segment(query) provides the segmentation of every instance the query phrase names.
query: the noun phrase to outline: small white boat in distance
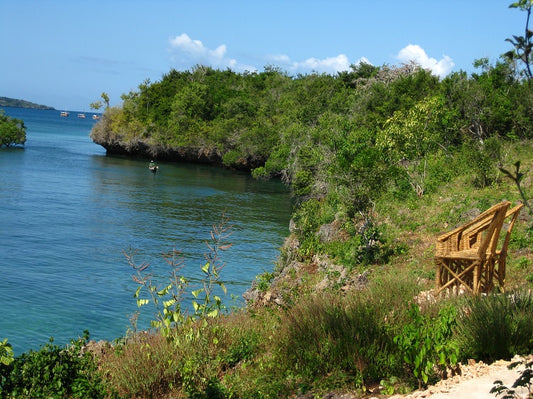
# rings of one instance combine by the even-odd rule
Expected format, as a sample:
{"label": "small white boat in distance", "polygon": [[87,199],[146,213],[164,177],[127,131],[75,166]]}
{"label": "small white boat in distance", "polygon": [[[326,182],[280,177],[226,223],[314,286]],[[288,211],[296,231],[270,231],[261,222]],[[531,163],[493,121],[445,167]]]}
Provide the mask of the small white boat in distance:
{"label": "small white boat in distance", "polygon": [[78,118],[82,118],[82,119],[86,118],[86,115],[83,113],[78,113]]}
{"label": "small white boat in distance", "polygon": [[68,117],[69,115],[70,114],[66,111],[61,111],[60,116],[63,117]]}

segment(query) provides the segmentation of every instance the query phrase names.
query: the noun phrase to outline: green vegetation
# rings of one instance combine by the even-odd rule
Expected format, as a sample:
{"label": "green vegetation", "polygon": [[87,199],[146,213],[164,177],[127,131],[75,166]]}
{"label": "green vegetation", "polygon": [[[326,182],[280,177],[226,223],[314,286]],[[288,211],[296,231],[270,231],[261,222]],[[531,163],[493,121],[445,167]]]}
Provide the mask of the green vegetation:
{"label": "green vegetation", "polygon": [[463,72],[454,73],[441,81],[416,65],[373,67],[367,64],[353,65],[351,71],[334,76],[314,74],[292,77],[274,68],[267,68],[264,72],[240,74],[200,66],[191,71],[171,71],[158,82],[141,84],[138,91],[123,95],[123,106],[107,108],[101,120],[93,129],[91,137],[109,150],[177,160],[203,161],[249,170],[258,178],[280,177],[291,186],[295,195],[303,200],[326,201],[348,216],[367,211],[376,200],[393,195],[402,198],[434,192],[438,185],[468,170],[473,171],[474,183],[481,187],[491,184],[498,176],[498,167],[509,161],[505,157],[505,145],[521,140],[530,140],[533,135],[531,109],[533,98],[530,81],[523,79],[515,63],[502,60],[491,66],[486,58],[475,62],[480,72],[468,76]]}
{"label": "green vegetation", "polygon": [[5,398],[102,398],[109,397],[109,391],[101,377],[97,372],[97,364],[92,353],[85,348],[89,340],[89,334],[86,330],[83,338],[72,340],[71,345],[63,347],[53,344],[53,339],[37,351],[30,351],[19,356],[5,365],[0,367],[0,397]]}
{"label": "green vegetation", "polygon": [[101,100],[91,103],[90,106],[91,109],[98,110],[104,106],[105,103],[105,109],[109,108],[109,102],[110,100],[108,95],[106,94],[108,93],[103,92],[101,95]]}
{"label": "green vegetation", "polygon": [[524,32],[524,36],[513,35],[512,39],[509,38],[505,40],[514,45],[514,49],[506,53],[505,56],[512,60],[518,60],[525,64],[525,68],[524,72],[528,79],[533,79],[533,74],[531,68],[533,53],[532,55],[533,45],[533,31],[529,30],[529,25],[533,3],[531,0],[520,0],[513,3],[508,7],[512,8],[516,8],[526,12],[527,15]]}
{"label": "green vegetation", "polygon": [[4,112],[0,109],[0,147],[8,147],[14,145],[23,145],[26,141],[26,129],[23,121],[15,118],[12,118],[4,114]]}
{"label": "green vegetation", "polygon": [[454,307],[444,307],[440,310],[436,319],[429,319],[428,316],[421,314],[418,304],[412,303],[409,312],[410,322],[404,326],[402,331],[394,340],[399,347],[405,363],[412,368],[412,372],[419,382],[419,388],[422,384],[427,384],[430,377],[435,371],[435,366],[440,366],[442,372],[445,372],[447,367],[455,367],[458,361],[459,351],[458,345],[452,340],[453,334],[453,329],[457,323],[455,311]]}
{"label": "green vegetation", "polygon": [[529,291],[517,291],[512,295],[495,295],[484,298],[468,298],[462,310],[465,314],[460,318],[459,325],[462,340],[461,344],[463,357],[482,359],[488,363],[499,359],[509,359],[516,353],[527,353],[533,344],[533,324],[530,317],[533,313],[533,294]]}

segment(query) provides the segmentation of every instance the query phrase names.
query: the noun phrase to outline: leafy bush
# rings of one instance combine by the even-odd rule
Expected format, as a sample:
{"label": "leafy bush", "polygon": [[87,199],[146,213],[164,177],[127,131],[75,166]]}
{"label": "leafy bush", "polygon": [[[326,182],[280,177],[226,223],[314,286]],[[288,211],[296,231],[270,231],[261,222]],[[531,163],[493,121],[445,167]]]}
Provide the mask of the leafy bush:
{"label": "leafy bush", "polygon": [[0,342],[0,396],[3,391],[4,382],[10,371],[9,365],[14,361],[14,353],[11,344],[9,344],[7,339]]}
{"label": "leafy bush", "polygon": [[400,334],[395,337],[394,341],[399,347],[400,351],[403,355],[403,360],[411,369],[413,374],[417,379],[419,383],[419,387],[427,384],[430,377],[434,376],[436,366],[445,372],[447,367],[454,367],[458,361],[459,351],[457,345],[452,339],[453,335],[453,329],[456,324],[456,313],[454,307],[445,307],[440,310],[438,316],[432,319],[422,314],[417,304],[412,304],[409,311],[410,322],[404,326]]}
{"label": "leafy bush", "polygon": [[16,358],[9,366],[9,371],[2,382],[0,392],[6,395],[15,397],[30,398],[68,397],[79,398],[105,398],[109,393],[101,376],[97,371],[97,365],[91,352],[84,349],[89,340],[89,333],[85,330],[83,338],[71,341],[71,345],[63,347],[53,344],[53,339],[37,351],[29,351]]}
{"label": "leafy bush", "polygon": [[502,165],[501,142],[497,137],[491,137],[482,142],[471,141],[466,144],[463,151],[464,162],[467,168],[470,168],[473,176],[473,182],[474,186],[481,188],[487,187],[496,181],[498,172],[498,166]]}
{"label": "leafy bush", "polygon": [[11,364],[14,359],[14,355],[13,350],[11,344],[9,344],[7,338],[0,342],[0,365],[9,366],[7,365]]}
{"label": "leafy bush", "polygon": [[9,117],[10,116],[5,115],[3,110],[0,110],[0,147],[6,146],[7,147],[14,145],[20,144],[24,145],[26,138],[26,129],[23,121],[18,119]]}
{"label": "leafy bush", "polygon": [[274,279],[276,275],[275,273],[271,272],[266,272],[266,271],[256,276],[254,283],[258,290],[262,292],[266,292],[268,289],[271,283]]}
{"label": "leafy bush", "polygon": [[231,150],[226,153],[222,158],[223,164],[230,167],[238,165],[238,162],[241,157],[242,159],[242,155],[239,151],[235,150]]}

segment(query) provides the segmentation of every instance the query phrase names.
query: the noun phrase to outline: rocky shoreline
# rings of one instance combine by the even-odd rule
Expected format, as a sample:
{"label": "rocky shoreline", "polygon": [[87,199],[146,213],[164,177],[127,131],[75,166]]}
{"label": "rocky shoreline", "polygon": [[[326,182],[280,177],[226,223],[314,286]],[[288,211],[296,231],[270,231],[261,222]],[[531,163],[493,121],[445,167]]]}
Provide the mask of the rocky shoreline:
{"label": "rocky shoreline", "polygon": [[[166,147],[159,145],[152,144],[139,140],[133,140],[126,143],[118,140],[107,140],[97,139],[93,137],[93,141],[97,144],[103,147],[108,155],[119,155],[145,159],[152,158],[159,161],[174,162],[182,162],[206,164],[219,167],[224,167],[223,159],[223,155],[217,148],[205,147]],[[230,167],[233,169],[248,172],[256,168],[264,165],[266,159],[259,157],[249,157],[247,158],[240,158]]]}

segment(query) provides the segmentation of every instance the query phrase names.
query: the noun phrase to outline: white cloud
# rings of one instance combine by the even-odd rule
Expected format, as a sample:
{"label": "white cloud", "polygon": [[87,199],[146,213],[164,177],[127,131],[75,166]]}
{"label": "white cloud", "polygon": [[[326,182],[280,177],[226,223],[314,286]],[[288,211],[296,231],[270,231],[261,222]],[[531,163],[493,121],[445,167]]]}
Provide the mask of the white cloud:
{"label": "white cloud", "polygon": [[246,66],[240,66],[235,59],[230,58],[226,56],[227,49],[225,44],[222,44],[213,50],[207,47],[199,40],[194,40],[184,33],[169,40],[171,58],[173,62],[185,67],[189,67],[197,64],[206,65],[218,68],[230,68],[236,70],[245,70]]}
{"label": "white cloud", "polygon": [[[340,54],[335,57],[329,57],[321,59],[313,57],[307,59],[303,61],[292,61],[288,55],[272,55],[268,57],[268,60],[278,66],[291,72],[298,73],[304,73],[313,72],[333,74],[343,71],[349,71],[351,63],[345,54]],[[354,63],[357,65],[362,62],[370,63],[364,56]]]}
{"label": "white cloud", "polygon": [[[210,66],[216,68],[229,68],[238,72],[249,71],[253,72],[257,71],[257,67],[241,63],[227,55],[227,47],[224,43],[213,49],[206,47],[201,41],[190,38],[186,33],[169,39],[169,50],[172,62],[180,67],[189,68],[197,64]],[[278,54],[265,57],[265,64],[270,64],[288,72],[297,73],[306,73],[313,72],[333,74],[343,71],[349,71],[352,64],[371,63],[367,58],[362,57],[357,61],[352,63],[344,53],[333,57],[319,58],[312,57],[301,61],[293,61],[288,55]],[[407,63],[413,61],[422,67],[428,69],[441,78],[449,74],[455,65],[452,59],[445,55],[439,60],[429,57],[419,45],[410,44],[400,50],[396,58],[402,62]]]}
{"label": "white cloud", "polygon": [[267,56],[267,59],[272,62],[276,63],[285,64],[289,64],[291,63],[290,59],[287,55],[281,54],[277,55],[273,55]]}
{"label": "white cloud", "polygon": [[348,70],[350,66],[350,63],[346,55],[340,54],[335,57],[329,57],[322,59],[313,58],[309,58],[302,62],[295,62],[294,65],[295,69],[300,70],[300,69],[316,71],[319,72],[334,73]]}
{"label": "white cloud", "polygon": [[[213,49],[206,47],[201,41],[190,38],[186,33],[182,33],[181,35],[169,38],[169,51],[171,60],[175,65],[181,68],[189,68],[195,65],[204,65],[216,68],[229,68],[235,71],[240,72],[249,71],[253,72],[257,71],[257,67],[242,63],[227,55],[227,47],[224,43]],[[314,57],[308,58],[302,61],[294,61],[288,55],[280,54],[276,55],[270,55],[263,58],[265,62],[262,66],[270,64],[290,73],[308,73],[312,72],[334,74],[342,71],[346,71],[350,70],[350,65],[363,62],[371,64],[369,60],[363,57],[353,64],[344,53],[333,57],[319,58]]]}
{"label": "white cloud", "polygon": [[444,54],[442,59],[438,61],[434,58],[430,58],[422,48],[418,45],[409,44],[398,53],[397,57],[400,61],[405,62],[415,61],[419,65],[432,71],[432,73],[442,78],[449,74],[455,65],[452,59]]}

